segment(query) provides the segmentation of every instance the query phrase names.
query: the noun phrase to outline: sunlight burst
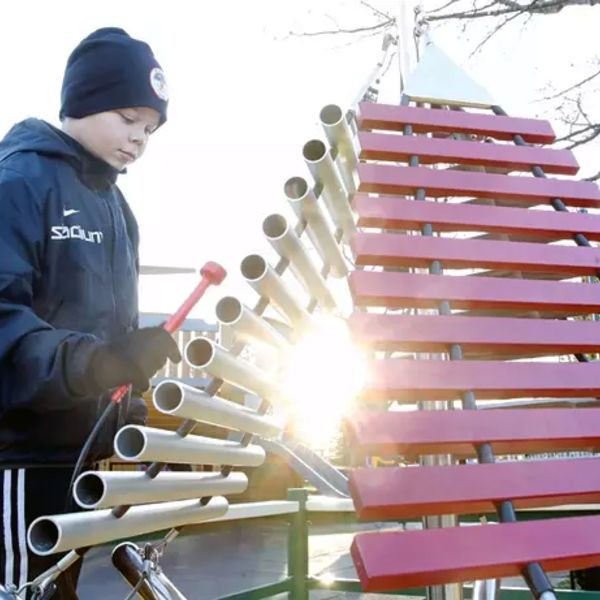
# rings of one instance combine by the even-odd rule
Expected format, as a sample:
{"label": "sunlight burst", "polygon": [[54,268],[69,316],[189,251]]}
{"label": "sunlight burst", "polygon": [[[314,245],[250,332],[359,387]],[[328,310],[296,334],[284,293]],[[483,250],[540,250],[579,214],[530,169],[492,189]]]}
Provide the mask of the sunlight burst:
{"label": "sunlight burst", "polygon": [[283,386],[290,400],[295,431],[299,437],[314,445],[323,445],[338,431],[341,420],[349,411],[356,396],[363,386],[366,373],[366,357],[353,343],[346,321],[340,318],[330,317],[322,317],[315,320],[315,327],[294,345],[287,359],[283,374]]}

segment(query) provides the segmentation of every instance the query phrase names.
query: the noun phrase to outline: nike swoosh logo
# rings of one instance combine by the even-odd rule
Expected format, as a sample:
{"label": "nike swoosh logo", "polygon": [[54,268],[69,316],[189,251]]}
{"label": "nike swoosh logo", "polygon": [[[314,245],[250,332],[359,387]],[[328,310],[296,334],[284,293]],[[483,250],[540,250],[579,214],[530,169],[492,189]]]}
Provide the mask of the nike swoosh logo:
{"label": "nike swoosh logo", "polygon": [[78,213],[81,211],[74,209],[64,209],[63,212],[64,217],[67,217]]}

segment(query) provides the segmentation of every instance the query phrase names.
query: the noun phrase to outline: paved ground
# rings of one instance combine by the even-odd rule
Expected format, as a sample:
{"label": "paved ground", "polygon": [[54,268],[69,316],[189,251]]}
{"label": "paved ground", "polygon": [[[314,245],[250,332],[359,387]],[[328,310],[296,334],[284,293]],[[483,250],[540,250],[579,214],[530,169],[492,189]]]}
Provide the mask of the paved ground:
{"label": "paved ground", "polygon": [[[170,546],[161,563],[166,573],[190,600],[212,599],[249,588],[277,581],[287,576],[287,524],[282,518],[256,521],[232,522],[218,526],[196,528],[195,535],[185,535],[179,538]],[[317,525],[312,527],[310,542],[310,558],[311,574],[318,575],[330,572],[339,577],[355,578],[356,574],[349,555],[349,550],[353,533],[338,531],[342,527],[347,530],[348,526]],[[79,587],[81,599],[110,598],[126,598],[128,588],[110,563],[110,548],[100,548],[90,552],[85,562]],[[328,592],[314,592],[314,598],[333,598],[341,595]],[[353,594],[343,594],[348,598],[361,595]]]}
{"label": "paved ground", "polygon": [[[207,600],[283,579],[287,573],[287,523],[281,519],[262,519],[228,523],[195,528],[195,535],[184,535],[173,542],[162,560],[163,569],[189,600]],[[373,524],[363,525],[342,523],[312,525],[310,540],[310,575],[330,574],[343,578],[357,578],[349,554],[351,541],[355,531],[373,528]],[[80,583],[80,596],[81,600],[110,599],[125,599],[130,590],[110,563],[110,548],[99,548],[90,552],[85,562]],[[392,596],[319,591],[311,593],[311,598],[323,600],[337,598],[367,598],[372,600],[388,598]],[[517,579],[503,584],[522,585]],[[566,574],[557,574],[556,582]],[[284,594],[276,598],[286,598]]]}

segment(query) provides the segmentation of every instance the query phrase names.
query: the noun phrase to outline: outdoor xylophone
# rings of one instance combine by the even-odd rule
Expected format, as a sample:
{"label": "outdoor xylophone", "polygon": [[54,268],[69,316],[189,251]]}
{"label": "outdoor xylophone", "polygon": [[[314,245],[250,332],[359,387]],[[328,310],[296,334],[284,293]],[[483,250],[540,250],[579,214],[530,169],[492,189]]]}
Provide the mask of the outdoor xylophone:
{"label": "outdoor xylophone", "polygon": [[[547,571],[600,564],[600,516],[517,522],[515,509],[600,500],[598,459],[496,462],[496,456],[567,450],[596,450],[600,445],[599,409],[554,408],[554,402],[600,396],[600,366],[586,356],[600,350],[597,321],[585,319],[600,305],[600,287],[592,282],[600,270],[600,252],[588,240],[600,240],[599,216],[568,211],[567,206],[598,208],[600,193],[595,183],[545,175],[574,176],[579,168],[571,152],[537,146],[554,142],[555,135],[546,121],[508,117],[491,104],[492,114],[473,111],[449,99],[406,96],[401,107],[362,103],[356,116],[330,104],[320,113],[330,147],[316,139],[304,144],[303,155],[316,184],[312,188],[302,176],[287,179],[283,190],[298,222],[294,225],[280,213],[267,216],[262,228],[278,259],[274,267],[263,255],[251,254],[241,262],[241,274],[261,298],[252,309],[231,295],[217,303],[217,320],[233,333],[234,343],[228,349],[207,338],[192,339],[183,350],[187,362],[212,378],[204,390],[173,380],[164,381],[154,389],[153,402],[159,412],[184,420],[175,432],[139,426],[124,426],[114,439],[115,454],[124,461],[152,463],[145,472],[86,472],[75,481],[74,499],[85,512],[43,517],[34,522],[27,533],[31,549],[40,554],[51,554],[171,528],[164,541],[152,548],[162,550],[183,526],[224,516],[229,506],[224,496],[244,491],[248,479],[234,468],[259,466],[266,456],[256,437],[277,438],[284,423],[268,413],[271,405],[289,409],[290,398],[276,376],[241,353],[248,344],[267,347],[280,358],[315,324],[314,313],[340,310],[326,277],[347,278],[355,309],[349,320],[355,339],[373,354],[369,377],[361,396],[367,410],[349,419],[349,430],[357,446],[367,453],[429,464],[430,455],[444,455],[445,465],[355,469],[349,485],[359,518],[375,520],[425,517],[424,531],[389,531],[357,535],[351,551],[365,591],[381,591],[523,575],[535,597],[554,598]],[[497,513],[500,524],[431,528],[433,516]],[[146,598],[178,598],[174,590],[157,596],[140,557],[128,578]],[[224,381],[261,398],[257,409],[241,406],[218,395]],[[516,398],[547,398],[545,408],[484,410],[486,402]],[[197,423],[209,423],[238,433],[235,438],[222,440],[193,435]],[[216,472],[165,472],[164,463],[214,465]],[[349,243],[356,267],[350,274],[342,249]],[[387,410],[400,404],[417,405],[426,411]],[[297,288],[282,277],[290,266]],[[129,545],[121,553],[138,556]],[[271,306],[276,317],[262,314]]]}
{"label": "outdoor xylophone", "polygon": [[[600,217],[567,211],[566,205],[590,208],[600,207],[600,191],[594,182],[547,178],[545,173],[575,175],[578,166],[570,151],[539,147],[555,140],[551,126],[545,121],[508,117],[496,106],[491,114],[466,110],[442,101],[411,105],[407,96],[402,106],[362,104],[358,115],[360,156],[358,193],[353,198],[359,229],[351,243],[357,268],[349,277],[356,308],[350,322],[356,339],[377,353],[363,397],[375,405],[421,401],[458,401],[462,410],[364,413],[349,424],[355,440],[367,453],[404,456],[411,463],[423,455],[444,454],[480,463],[354,470],[349,485],[359,518],[381,520],[460,514],[497,513],[501,524],[362,534],[355,537],[351,552],[366,592],[523,575],[535,597],[554,598],[551,583],[543,570],[576,569],[600,564],[600,517],[591,516],[516,522],[515,508],[553,506],[569,503],[594,503],[600,499],[598,459],[498,462],[495,456],[566,450],[597,451],[600,443],[600,410],[552,408],[556,399],[600,396],[600,363],[590,362],[586,355],[600,350],[598,323],[586,317],[598,311],[600,287],[592,281],[600,272],[600,251],[587,240],[598,240]],[[486,400],[545,397],[548,408],[483,410]],[[444,353],[431,358],[418,353]]]}

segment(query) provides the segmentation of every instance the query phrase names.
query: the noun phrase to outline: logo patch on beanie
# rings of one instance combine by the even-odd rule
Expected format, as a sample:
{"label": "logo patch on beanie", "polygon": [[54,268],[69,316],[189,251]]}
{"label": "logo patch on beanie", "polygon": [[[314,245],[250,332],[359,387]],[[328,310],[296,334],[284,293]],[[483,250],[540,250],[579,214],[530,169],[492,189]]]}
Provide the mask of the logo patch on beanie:
{"label": "logo patch on beanie", "polygon": [[150,75],[150,82],[151,86],[157,97],[166,102],[168,101],[169,97],[168,87],[164,73],[159,67],[156,67],[151,70]]}

